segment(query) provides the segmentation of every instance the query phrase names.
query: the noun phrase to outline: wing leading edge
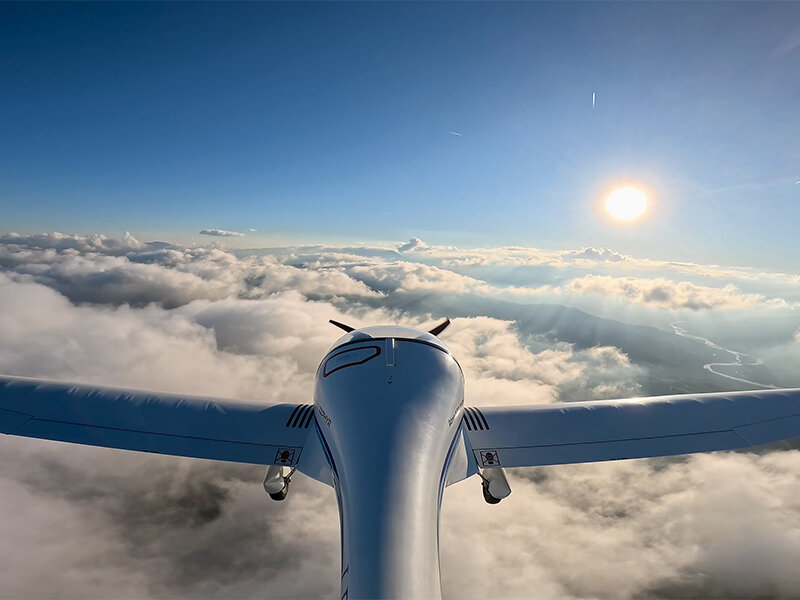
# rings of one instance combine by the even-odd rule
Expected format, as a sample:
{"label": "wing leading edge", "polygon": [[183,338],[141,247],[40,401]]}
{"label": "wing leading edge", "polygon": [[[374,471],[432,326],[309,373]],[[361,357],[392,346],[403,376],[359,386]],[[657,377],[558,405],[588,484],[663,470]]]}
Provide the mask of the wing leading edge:
{"label": "wing leading edge", "polygon": [[536,466],[662,456],[735,449],[764,444],[800,435],[800,389],[668,396],[622,400],[598,401],[529,406],[472,408],[465,412],[465,424],[478,466],[483,468]]}
{"label": "wing leading edge", "polygon": [[0,433],[130,450],[264,465],[277,464],[292,466],[297,464],[313,418],[312,405],[252,403],[85,385],[78,385],[27,378],[0,376]]}

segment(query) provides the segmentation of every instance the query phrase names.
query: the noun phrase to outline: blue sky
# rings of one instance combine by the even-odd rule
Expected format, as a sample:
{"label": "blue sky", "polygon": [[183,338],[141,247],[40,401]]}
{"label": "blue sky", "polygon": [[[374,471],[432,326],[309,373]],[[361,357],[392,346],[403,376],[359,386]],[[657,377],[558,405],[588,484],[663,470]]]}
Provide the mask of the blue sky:
{"label": "blue sky", "polygon": [[[259,232],[235,243],[401,240],[416,235],[432,243],[466,247],[516,245],[555,248],[603,246],[638,256],[792,269],[798,245],[795,229],[800,219],[800,76],[800,5],[793,3],[392,3],[92,4],[2,3],[0,9],[0,230],[133,233],[184,239],[204,228]],[[617,227],[598,215],[597,205],[609,188],[632,181],[650,190],[655,206],[648,218],[635,226]]]}

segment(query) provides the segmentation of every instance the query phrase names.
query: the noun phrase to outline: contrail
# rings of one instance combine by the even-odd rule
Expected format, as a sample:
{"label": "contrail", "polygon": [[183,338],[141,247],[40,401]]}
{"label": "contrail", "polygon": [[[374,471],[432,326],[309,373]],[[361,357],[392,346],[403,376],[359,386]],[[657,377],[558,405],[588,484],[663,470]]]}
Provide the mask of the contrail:
{"label": "contrail", "polygon": [[449,131],[450,134],[461,137],[462,135],[461,133],[453,131]]}
{"label": "contrail", "polygon": [[592,106],[594,109],[596,102],[596,92],[593,92],[592,95]]}

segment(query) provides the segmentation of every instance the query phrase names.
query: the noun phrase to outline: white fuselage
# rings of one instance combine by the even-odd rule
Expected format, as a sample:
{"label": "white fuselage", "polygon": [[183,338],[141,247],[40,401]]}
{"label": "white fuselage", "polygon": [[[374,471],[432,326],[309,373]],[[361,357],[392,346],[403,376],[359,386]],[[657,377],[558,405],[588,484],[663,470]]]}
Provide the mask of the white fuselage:
{"label": "white fuselage", "polygon": [[460,366],[441,342],[428,334],[396,327],[378,327],[362,330],[339,341],[322,362],[317,373],[315,393],[316,419],[331,467],[339,506],[342,543],[342,598],[440,598],[438,531],[439,512],[448,463],[461,422],[464,382]]}

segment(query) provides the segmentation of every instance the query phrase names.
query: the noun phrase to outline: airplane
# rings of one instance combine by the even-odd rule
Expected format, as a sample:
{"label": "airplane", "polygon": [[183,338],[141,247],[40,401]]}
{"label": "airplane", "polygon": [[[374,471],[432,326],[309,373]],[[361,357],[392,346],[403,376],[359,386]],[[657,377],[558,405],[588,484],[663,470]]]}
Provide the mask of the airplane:
{"label": "airplane", "polygon": [[439,555],[439,514],[444,487],[475,475],[479,478],[484,499],[493,505],[512,493],[504,469],[697,453],[756,446],[800,435],[800,389],[778,389],[500,407],[464,406],[464,376],[457,360],[439,336],[450,323],[449,319],[429,331],[391,325],[356,328],[330,321],[346,332],[323,357],[316,373],[312,404],[242,402],[0,375],[0,431],[7,434],[138,451],[265,465],[264,489],[274,500],[283,501],[296,470],[334,488],[339,509],[341,544],[341,598],[441,598]]}

